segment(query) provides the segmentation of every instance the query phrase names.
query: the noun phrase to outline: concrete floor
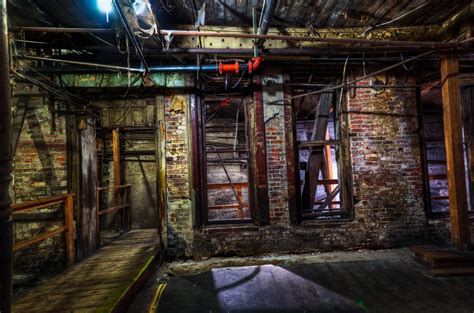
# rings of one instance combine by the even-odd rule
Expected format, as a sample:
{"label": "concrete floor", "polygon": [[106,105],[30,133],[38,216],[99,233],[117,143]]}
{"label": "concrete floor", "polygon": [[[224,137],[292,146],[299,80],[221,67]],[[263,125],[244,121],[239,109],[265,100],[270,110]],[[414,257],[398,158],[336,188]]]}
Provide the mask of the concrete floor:
{"label": "concrete floor", "polygon": [[158,286],[162,285],[156,312],[160,313],[175,312],[185,313],[190,312],[243,312],[247,313],[272,312],[386,312],[474,313],[474,277],[432,278],[421,265],[414,260],[409,250],[402,250],[323,253],[302,255],[272,256],[248,258],[211,259],[200,262],[178,262],[167,265],[155,274],[130,308],[128,312],[145,312],[150,308]]}

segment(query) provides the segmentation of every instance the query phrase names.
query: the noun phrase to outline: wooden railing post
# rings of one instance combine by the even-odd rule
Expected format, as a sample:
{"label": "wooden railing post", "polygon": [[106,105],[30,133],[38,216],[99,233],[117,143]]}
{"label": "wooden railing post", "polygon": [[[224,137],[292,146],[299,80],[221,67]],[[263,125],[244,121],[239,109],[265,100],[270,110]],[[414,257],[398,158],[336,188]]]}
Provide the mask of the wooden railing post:
{"label": "wooden railing post", "polygon": [[443,108],[444,132],[446,152],[447,175],[448,181],[449,201],[451,224],[451,232],[453,245],[460,250],[469,250],[471,246],[471,242],[468,215],[468,209],[465,172],[464,165],[464,155],[463,146],[461,109],[459,79],[459,69],[458,58],[454,56],[445,56],[441,58],[441,77]]}
{"label": "wooden railing post", "polygon": [[97,205],[96,212],[96,235],[97,241],[96,239],[97,245],[97,249],[100,245],[100,213],[99,215],[100,209],[100,194],[101,190],[98,188],[96,188],[96,207]]}
{"label": "wooden railing post", "polygon": [[68,267],[74,264],[74,234],[73,211],[73,194],[68,194],[65,203],[65,225],[66,229],[65,233],[66,243],[66,258]]}

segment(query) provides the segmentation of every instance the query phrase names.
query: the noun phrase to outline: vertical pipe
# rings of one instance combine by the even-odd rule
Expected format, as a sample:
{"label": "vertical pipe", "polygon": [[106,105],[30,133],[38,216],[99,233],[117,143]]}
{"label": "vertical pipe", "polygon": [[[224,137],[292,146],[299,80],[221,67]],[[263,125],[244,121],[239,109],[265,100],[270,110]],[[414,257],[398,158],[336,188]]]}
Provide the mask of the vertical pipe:
{"label": "vertical pipe", "polygon": [[11,200],[9,194],[9,187],[12,179],[11,175],[12,169],[12,150],[11,146],[12,128],[12,118],[10,93],[9,66],[8,39],[7,10],[7,0],[0,0],[0,28],[1,32],[0,39],[0,243],[0,312],[6,313],[11,312],[12,265],[12,257],[13,237]]}
{"label": "vertical pipe", "polygon": [[[257,29],[256,12],[256,6],[252,6],[252,15],[253,29],[253,33],[256,34],[257,34]],[[254,53],[254,57],[258,57],[258,50],[257,41],[258,40],[254,39],[254,48],[253,46]]]}

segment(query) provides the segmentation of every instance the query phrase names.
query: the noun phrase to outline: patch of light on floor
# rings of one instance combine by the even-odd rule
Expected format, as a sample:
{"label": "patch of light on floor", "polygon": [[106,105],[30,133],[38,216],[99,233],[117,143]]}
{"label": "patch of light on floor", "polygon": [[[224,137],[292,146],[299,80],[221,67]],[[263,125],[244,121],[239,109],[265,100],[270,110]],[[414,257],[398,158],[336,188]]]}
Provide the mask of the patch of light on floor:
{"label": "patch of light on floor", "polygon": [[220,307],[225,312],[315,312],[363,312],[362,308],[355,302],[316,283],[279,266],[268,265],[252,266],[212,269],[212,276]]}

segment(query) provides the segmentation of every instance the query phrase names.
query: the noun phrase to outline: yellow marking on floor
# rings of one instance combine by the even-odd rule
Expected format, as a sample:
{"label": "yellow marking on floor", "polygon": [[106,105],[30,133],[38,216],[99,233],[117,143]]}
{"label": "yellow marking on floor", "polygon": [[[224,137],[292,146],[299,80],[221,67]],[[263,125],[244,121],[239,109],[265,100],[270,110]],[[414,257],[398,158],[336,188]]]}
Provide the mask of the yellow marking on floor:
{"label": "yellow marking on floor", "polygon": [[155,313],[159,304],[161,297],[167,284],[165,283],[159,285],[156,292],[150,307],[149,312],[150,313]]}

